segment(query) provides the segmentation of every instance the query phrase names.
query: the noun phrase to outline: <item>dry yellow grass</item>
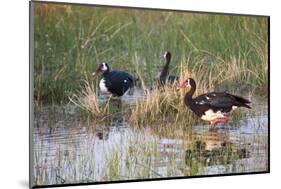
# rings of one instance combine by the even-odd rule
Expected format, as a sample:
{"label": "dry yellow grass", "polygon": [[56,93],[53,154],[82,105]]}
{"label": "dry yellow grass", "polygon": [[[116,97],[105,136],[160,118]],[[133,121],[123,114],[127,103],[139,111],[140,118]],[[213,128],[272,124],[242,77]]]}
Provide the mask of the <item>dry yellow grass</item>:
{"label": "dry yellow grass", "polygon": [[81,91],[77,92],[77,94],[74,94],[70,97],[69,98],[72,103],[81,108],[88,111],[92,114],[93,117],[98,118],[102,118],[106,116],[107,112],[109,106],[108,105],[109,99],[107,102],[105,105],[106,106],[102,106],[98,103],[97,96],[97,95],[94,84],[89,82],[85,81],[85,84]]}
{"label": "dry yellow grass", "polygon": [[[144,78],[140,69],[138,60],[139,60],[138,56],[136,53],[132,61],[135,67],[136,74],[139,79],[140,85],[146,97],[145,100],[140,100],[128,105],[129,113],[126,118],[133,126],[141,126],[172,122],[178,123],[178,127],[186,127],[190,125],[195,125],[199,120],[186,106],[184,102],[184,95],[186,94],[187,90],[178,90],[176,86],[180,83],[175,83],[172,85],[167,85],[163,88],[148,89],[143,78]],[[203,93],[220,90],[215,87],[220,86],[227,85],[229,81],[237,80],[250,81],[251,79],[260,80],[266,78],[267,68],[266,62],[263,69],[265,73],[260,75],[256,71],[261,69],[259,67],[255,71],[256,64],[249,68],[243,59],[232,57],[230,61],[207,65],[202,57],[189,71],[189,63],[188,65],[189,58],[182,58],[179,70],[180,82],[190,77],[194,78],[197,84],[197,88],[194,97]],[[97,96],[94,85],[87,82],[85,82],[85,88],[77,95],[72,95],[71,101],[80,107],[90,112],[95,117],[103,117],[107,114],[110,114],[108,110],[109,109],[108,102],[111,100],[109,99],[105,106],[101,107],[97,100]],[[238,121],[244,115],[239,112],[239,116],[237,118]],[[238,81],[237,86],[241,87]],[[235,91],[235,88],[230,90]]]}

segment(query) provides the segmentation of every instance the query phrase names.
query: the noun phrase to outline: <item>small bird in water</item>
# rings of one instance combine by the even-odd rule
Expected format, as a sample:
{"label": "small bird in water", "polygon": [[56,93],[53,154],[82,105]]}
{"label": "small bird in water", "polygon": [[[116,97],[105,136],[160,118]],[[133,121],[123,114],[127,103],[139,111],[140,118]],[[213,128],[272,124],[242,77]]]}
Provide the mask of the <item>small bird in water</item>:
{"label": "small bird in water", "polygon": [[203,94],[193,98],[193,95],[196,89],[196,84],[193,78],[188,78],[180,83],[180,88],[190,88],[189,92],[187,92],[184,98],[184,101],[188,108],[203,120],[211,122],[211,128],[213,128],[219,123],[225,124],[229,121],[228,113],[229,113],[239,107],[252,108],[248,104],[252,102],[242,97],[234,95],[224,92],[212,92]]}
{"label": "small bird in water", "polygon": [[135,78],[130,74],[126,72],[122,71],[111,70],[109,66],[106,62],[101,62],[103,63],[100,63],[96,70],[97,71],[93,73],[94,76],[101,72],[103,73],[102,76],[103,76],[99,83],[99,87],[102,93],[109,93],[113,95],[114,96],[118,96],[120,97],[127,93],[134,85],[137,79]]}

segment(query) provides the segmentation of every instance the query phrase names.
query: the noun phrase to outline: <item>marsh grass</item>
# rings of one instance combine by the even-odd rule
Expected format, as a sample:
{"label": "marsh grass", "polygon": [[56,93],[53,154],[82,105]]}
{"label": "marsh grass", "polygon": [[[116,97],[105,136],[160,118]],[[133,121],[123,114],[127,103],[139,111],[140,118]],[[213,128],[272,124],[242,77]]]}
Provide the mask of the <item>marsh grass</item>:
{"label": "marsh grass", "polygon": [[[133,124],[138,126],[141,125],[158,124],[170,122],[175,122],[179,124],[177,125],[184,126],[180,123],[185,123],[185,127],[189,125],[190,126],[200,122],[194,115],[186,106],[184,102],[184,94],[189,91],[177,89],[179,83],[175,83],[172,85],[167,85],[160,88],[156,88],[152,90],[146,90],[147,88],[145,86],[146,94],[146,99],[143,101],[137,101],[131,108],[131,113],[130,120]],[[194,95],[194,97],[201,94],[206,92],[210,92],[215,90],[220,91],[237,92],[236,88],[228,90],[222,89],[216,89],[216,86],[221,84],[226,80],[222,80],[225,76],[229,75],[229,77],[238,77],[235,79],[242,77],[246,77],[250,78],[253,73],[245,69],[245,72],[239,72],[238,68],[232,68],[232,66],[236,67],[237,66],[241,68],[237,62],[233,60],[233,62],[226,64],[228,68],[222,69],[220,65],[212,65],[207,67],[212,71],[207,72],[204,62],[200,61],[189,71],[188,67],[188,63],[182,62],[180,69],[180,81],[192,77],[196,80],[197,84],[197,89]],[[235,111],[232,119],[231,124],[237,125],[241,119],[246,117],[247,111],[243,111],[239,109],[240,110]],[[232,70],[231,72],[228,70]]]}
{"label": "marsh grass", "polygon": [[[214,87],[218,88],[222,87],[233,90],[262,94],[267,90],[268,74],[268,49],[268,21],[266,17],[256,17],[200,14],[194,13],[162,12],[150,10],[131,10],[115,8],[53,5],[44,5],[35,3],[35,39],[34,46],[35,50],[34,69],[34,95],[35,101],[38,105],[67,102],[69,93],[73,93],[82,86],[84,80],[90,82],[94,79],[90,76],[100,61],[106,60],[113,69],[129,71],[134,74],[136,73],[135,66],[133,61],[137,52],[139,73],[142,73],[144,83],[149,88],[155,86],[155,75],[159,72],[162,64],[158,57],[164,51],[169,49],[172,53],[171,69],[174,74],[180,73],[181,64],[188,64],[190,69],[201,70],[202,78],[209,89]],[[211,86],[209,79],[214,80]]]}
{"label": "marsh grass", "polygon": [[[84,81],[84,87],[75,94],[70,97],[70,101],[80,108],[85,110],[90,113],[95,120],[106,121],[106,117],[113,116],[117,116],[120,114],[134,126],[138,127],[153,124],[163,127],[162,123],[167,124],[174,121],[176,127],[181,128],[190,127],[201,122],[186,106],[184,102],[184,96],[187,91],[178,89],[178,82],[171,85],[167,85],[163,87],[156,87],[151,90],[146,86],[141,72],[140,71],[137,54],[135,54],[134,63],[136,72],[140,82],[140,86],[144,92],[145,96],[145,100],[136,100],[135,103],[129,104],[127,108],[123,108],[119,105],[112,103],[113,99],[110,97],[103,103],[99,102],[95,84]],[[206,73],[203,62],[198,62],[196,67],[193,67],[189,72],[187,65],[183,62],[180,68],[180,81],[192,76],[197,81],[197,89],[194,97],[203,93],[215,90],[216,83],[220,81],[220,75],[227,75],[229,69],[221,69],[215,64],[212,72]],[[241,110],[240,109],[235,111],[231,120],[230,124],[234,125],[238,125],[241,119],[246,118],[247,111]],[[219,74],[215,74],[217,77],[212,76],[219,70],[221,70]],[[240,72],[234,73],[234,74],[240,74]],[[243,72],[247,74],[252,72]],[[226,64],[230,66],[232,64]],[[120,104],[122,100],[120,98]],[[231,91],[236,91],[235,89]]]}
{"label": "marsh grass", "polygon": [[78,91],[74,94],[70,95],[69,100],[75,105],[83,110],[84,110],[91,113],[92,116],[98,120],[102,120],[103,119],[108,115],[109,107],[109,103],[110,99],[109,99],[104,103],[103,104],[98,102],[97,96],[96,89],[95,85],[86,81],[84,83],[84,87],[79,91]]}
{"label": "marsh grass", "polygon": [[162,123],[166,123],[170,121],[174,121],[179,122],[189,120],[189,121],[185,123],[194,123],[194,119],[192,115],[186,107],[183,101],[183,96],[177,92],[174,88],[170,88],[166,87],[165,92],[160,90],[154,90],[147,93],[146,101],[140,101],[135,103],[131,108],[131,112],[130,121],[134,123],[133,125],[139,126],[140,125],[148,125],[151,123],[159,124]]}

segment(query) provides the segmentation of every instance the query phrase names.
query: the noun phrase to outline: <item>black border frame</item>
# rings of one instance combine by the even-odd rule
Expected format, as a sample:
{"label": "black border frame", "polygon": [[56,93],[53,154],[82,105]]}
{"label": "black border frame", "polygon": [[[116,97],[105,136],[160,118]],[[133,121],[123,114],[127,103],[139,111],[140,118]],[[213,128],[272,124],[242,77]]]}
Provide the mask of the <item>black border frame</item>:
{"label": "black border frame", "polygon": [[[183,10],[167,9],[159,8],[137,7],[129,6],[109,5],[93,4],[83,3],[79,3],[59,2],[34,0],[30,0],[29,3],[29,188],[43,188],[64,187],[73,186],[96,185],[103,184],[126,183],[134,182],[155,181],[161,181],[179,179],[204,178],[219,177],[230,176],[249,175],[253,175],[270,173],[270,117],[270,16],[268,15],[243,14],[233,13],[213,12],[201,11]],[[193,176],[171,177],[159,178],[137,179],[128,180],[106,181],[97,182],[77,183],[60,184],[46,185],[32,185],[32,172],[32,167],[33,159],[31,155],[33,153],[32,144],[32,139],[31,132],[33,128],[33,93],[33,88],[31,88],[33,85],[33,73],[34,57],[34,45],[33,47],[34,39],[34,25],[33,19],[34,19],[32,3],[57,4],[79,6],[100,7],[111,8],[134,9],[143,10],[164,11],[181,12],[189,13],[210,14],[221,15],[242,16],[259,17],[263,17],[267,18],[268,22],[268,92],[268,152],[267,156],[268,160],[268,167],[267,171],[251,172],[235,173],[223,174],[203,175]]]}

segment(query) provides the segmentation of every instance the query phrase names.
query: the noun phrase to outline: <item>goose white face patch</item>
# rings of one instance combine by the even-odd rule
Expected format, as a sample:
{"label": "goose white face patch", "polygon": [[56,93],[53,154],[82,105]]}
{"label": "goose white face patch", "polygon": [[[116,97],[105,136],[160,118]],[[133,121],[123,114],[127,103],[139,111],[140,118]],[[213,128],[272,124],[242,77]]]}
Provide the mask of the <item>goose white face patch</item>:
{"label": "goose white face patch", "polygon": [[103,62],[102,65],[103,65],[101,69],[102,71],[106,71],[108,69],[105,62]]}
{"label": "goose white face patch", "polygon": [[166,50],[165,53],[163,55],[164,58],[166,58],[167,52]]}
{"label": "goose white face patch", "polygon": [[108,93],[109,92],[106,86],[105,81],[104,79],[101,79],[99,83],[99,85],[101,92],[106,93]]}
{"label": "goose white face patch", "polygon": [[201,120],[202,119],[206,121],[211,121],[216,119],[225,117],[221,111],[215,112],[211,109],[209,109],[209,110],[205,112],[205,114],[201,116]]}

